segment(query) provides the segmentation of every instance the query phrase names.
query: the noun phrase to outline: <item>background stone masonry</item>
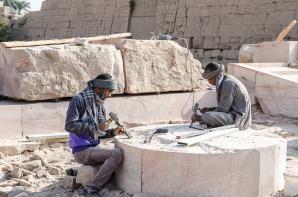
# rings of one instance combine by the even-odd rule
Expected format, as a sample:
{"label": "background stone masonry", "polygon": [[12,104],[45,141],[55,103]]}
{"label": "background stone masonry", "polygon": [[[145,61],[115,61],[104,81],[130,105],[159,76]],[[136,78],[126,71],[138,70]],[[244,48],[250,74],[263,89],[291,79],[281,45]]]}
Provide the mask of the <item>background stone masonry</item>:
{"label": "background stone masonry", "polygon": [[[280,31],[293,19],[298,19],[298,0],[132,0],[46,0],[42,5],[41,11],[33,12],[15,22],[12,26],[13,30],[11,40],[33,40],[87,36],[124,32],[132,32],[134,38],[141,39],[150,39],[150,32],[162,33],[167,33],[186,38],[192,52],[204,65],[208,62],[213,61],[220,61],[225,63],[238,61],[238,51],[242,44],[255,43],[274,40]],[[298,40],[298,25],[296,25],[286,38],[289,40]]]}

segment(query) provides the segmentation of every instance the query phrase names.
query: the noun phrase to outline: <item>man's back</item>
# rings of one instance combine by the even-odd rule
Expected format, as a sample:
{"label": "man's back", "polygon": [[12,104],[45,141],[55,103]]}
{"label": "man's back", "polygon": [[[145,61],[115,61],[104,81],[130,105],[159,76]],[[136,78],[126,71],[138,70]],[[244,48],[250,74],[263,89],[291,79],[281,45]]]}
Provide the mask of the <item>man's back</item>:
{"label": "man's back", "polygon": [[220,99],[219,106],[220,109],[223,105],[223,108],[228,108],[226,107],[230,106],[228,112],[226,109],[226,113],[227,112],[235,113],[235,115],[241,115],[245,116],[244,119],[243,125],[244,129],[248,128],[250,126],[251,122],[251,104],[249,95],[247,90],[243,84],[236,78],[230,75],[225,75],[224,79],[221,86],[219,95]]}

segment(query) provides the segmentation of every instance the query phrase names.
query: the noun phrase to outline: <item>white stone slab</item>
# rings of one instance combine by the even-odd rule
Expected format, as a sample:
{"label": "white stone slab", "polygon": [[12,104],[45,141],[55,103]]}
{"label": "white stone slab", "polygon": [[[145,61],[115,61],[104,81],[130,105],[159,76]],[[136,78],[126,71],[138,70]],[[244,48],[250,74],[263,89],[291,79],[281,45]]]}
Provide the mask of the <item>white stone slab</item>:
{"label": "white stone slab", "polygon": [[298,107],[297,103],[298,97],[298,80],[293,80],[284,78],[281,76],[267,73],[263,73],[259,72],[257,75],[256,82],[257,86],[256,87],[256,96],[264,112],[273,115],[282,115],[294,118],[298,118]]}
{"label": "white stone slab", "polygon": [[297,91],[298,81],[298,73],[296,69],[290,68],[286,66],[289,64],[281,63],[264,63],[242,64],[234,63],[228,65],[228,73],[233,75],[241,81],[245,85],[248,91],[253,105],[259,102],[264,112],[273,115],[282,115],[295,118],[297,117],[297,101],[298,95]]}
{"label": "white stone slab", "polygon": [[289,41],[285,42],[265,42],[257,44],[255,50],[254,49],[253,62],[256,63],[260,63],[279,62],[283,62],[292,63],[296,61],[297,61],[298,53],[298,42],[296,41]]}

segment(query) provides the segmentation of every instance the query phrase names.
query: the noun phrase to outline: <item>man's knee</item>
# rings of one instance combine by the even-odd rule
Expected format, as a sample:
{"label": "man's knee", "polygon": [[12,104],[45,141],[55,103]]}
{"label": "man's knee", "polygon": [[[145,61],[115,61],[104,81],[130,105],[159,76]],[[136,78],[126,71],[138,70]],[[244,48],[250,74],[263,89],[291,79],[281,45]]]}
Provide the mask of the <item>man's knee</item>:
{"label": "man's knee", "polygon": [[207,112],[203,114],[202,115],[202,120],[205,124],[209,125],[213,122],[211,121],[215,118],[212,116],[212,112]]}
{"label": "man's knee", "polygon": [[116,160],[114,161],[118,163],[118,164],[122,161],[123,157],[123,155],[122,150],[118,148],[114,148],[111,155],[112,158]]}

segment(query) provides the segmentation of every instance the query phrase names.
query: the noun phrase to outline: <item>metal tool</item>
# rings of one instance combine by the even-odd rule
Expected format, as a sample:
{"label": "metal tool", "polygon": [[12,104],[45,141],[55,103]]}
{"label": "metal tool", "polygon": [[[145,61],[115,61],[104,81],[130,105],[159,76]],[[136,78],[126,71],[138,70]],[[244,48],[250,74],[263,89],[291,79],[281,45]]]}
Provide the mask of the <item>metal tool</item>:
{"label": "metal tool", "polygon": [[175,36],[167,34],[163,34],[161,33],[159,34],[152,32],[151,31],[152,37],[149,39],[154,40],[178,40],[179,38]]}
{"label": "metal tool", "polygon": [[[198,115],[197,112],[199,109],[199,103],[195,103],[193,109],[193,113],[197,115]],[[192,128],[194,123],[194,121],[192,121],[190,125],[190,128]]]}
{"label": "metal tool", "polygon": [[150,136],[145,139],[143,143],[150,143],[152,139],[155,134],[168,133],[168,129],[160,128],[156,129],[151,135],[150,133]]}
{"label": "metal tool", "polygon": [[158,40],[177,40],[178,38],[174,36],[167,34],[161,34],[158,36]]}
{"label": "metal tool", "polygon": [[113,112],[110,112],[109,115],[113,121],[114,121],[117,126],[123,129],[123,133],[128,137],[129,140],[131,137],[126,131],[127,130],[123,127],[124,126],[119,123],[119,119],[116,113],[115,115]]}

